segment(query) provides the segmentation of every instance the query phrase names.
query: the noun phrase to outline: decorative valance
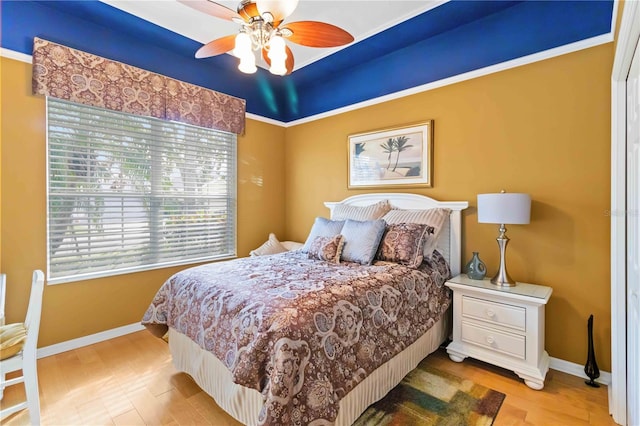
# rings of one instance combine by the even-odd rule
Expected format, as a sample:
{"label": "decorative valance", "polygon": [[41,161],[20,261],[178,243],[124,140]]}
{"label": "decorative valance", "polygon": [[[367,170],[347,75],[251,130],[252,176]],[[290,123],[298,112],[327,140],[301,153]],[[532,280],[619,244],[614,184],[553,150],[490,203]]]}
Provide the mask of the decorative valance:
{"label": "decorative valance", "polygon": [[33,61],[33,93],[123,112],[165,119],[240,134],[244,132],[246,100],[181,81],[125,64],[64,46],[39,38],[34,38]]}

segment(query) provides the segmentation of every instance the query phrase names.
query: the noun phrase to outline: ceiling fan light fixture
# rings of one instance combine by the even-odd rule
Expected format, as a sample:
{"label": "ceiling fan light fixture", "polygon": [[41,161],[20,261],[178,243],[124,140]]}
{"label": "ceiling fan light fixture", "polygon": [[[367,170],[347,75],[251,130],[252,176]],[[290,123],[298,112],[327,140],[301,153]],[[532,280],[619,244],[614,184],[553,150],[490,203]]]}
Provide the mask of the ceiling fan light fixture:
{"label": "ceiling fan light fixture", "polygon": [[252,42],[250,37],[247,33],[241,32],[236,35],[235,40],[235,46],[232,52],[233,55],[241,59],[248,56],[253,56],[252,51]]}
{"label": "ceiling fan light fixture", "polygon": [[259,12],[262,15],[267,12],[273,14],[275,13],[281,19],[282,19],[290,15],[296,8],[298,4],[299,0],[257,0],[256,5]]}
{"label": "ceiling fan light fixture", "polygon": [[242,72],[248,74],[254,74],[257,70],[256,64],[255,57],[252,52],[250,52],[245,55],[240,57],[240,62],[237,68]]}
{"label": "ceiling fan light fixture", "polygon": [[287,70],[285,61],[286,57],[279,60],[273,60],[272,62],[269,70],[272,74],[282,76],[286,74]]}
{"label": "ceiling fan light fixture", "polygon": [[212,0],[177,0],[199,11],[224,20],[235,22],[241,26],[239,34],[231,34],[211,41],[203,45],[195,54],[195,58],[205,58],[229,52],[234,56],[240,59],[239,70],[245,73],[253,73],[257,72],[255,52],[259,52],[262,58],[270,67],[270,72],[277,75],[286,75],[294,70],[294,55],[283,39],[287,37],[290,42],[309,47],[335,47],[345,45],[354,41],[353,36],[343,29],[334,25],[317,21],[299,21],[281,25],[285,19],[292,13],[300,0],[240,0],[236,11]]}
{"label": "ceiling fan light fixture", "polygon": [[281,36],[275,35],[271,37],[269,44],[269,48],[268,57],[272,60],[285,60],[287,56],[286,51],[286,45],[284,40]]}
{"label": "ceiling fan light fixture", "polygon": [[279,75],[284,75],[287,73],[286,62],[287,56],[286,49],[286,45],[284,40],[280,35],[274,34],[271,38],[269,44],[269,50],[267,56],[271,61],[271,65],[269,70],[272,74]]}

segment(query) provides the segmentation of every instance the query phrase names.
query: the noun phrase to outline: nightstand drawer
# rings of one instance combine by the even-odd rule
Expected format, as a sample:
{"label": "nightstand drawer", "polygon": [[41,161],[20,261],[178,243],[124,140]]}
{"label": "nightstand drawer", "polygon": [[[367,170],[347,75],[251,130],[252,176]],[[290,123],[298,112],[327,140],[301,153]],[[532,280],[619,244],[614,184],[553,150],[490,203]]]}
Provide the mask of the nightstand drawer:
{"label": "nightstand drawer", "polygon": [[492,302],[467,296],[462,296],[462,316],[499,325],[526,332],[526,309],[521,307]]}
{"label": "nightstand drawer", "polygon": [[465,342],[477,345],[521,359],[525,359],[526,349],[526,342],[524,336],[513,335],[482,327],[463,321],[461,329],[461,340]]}

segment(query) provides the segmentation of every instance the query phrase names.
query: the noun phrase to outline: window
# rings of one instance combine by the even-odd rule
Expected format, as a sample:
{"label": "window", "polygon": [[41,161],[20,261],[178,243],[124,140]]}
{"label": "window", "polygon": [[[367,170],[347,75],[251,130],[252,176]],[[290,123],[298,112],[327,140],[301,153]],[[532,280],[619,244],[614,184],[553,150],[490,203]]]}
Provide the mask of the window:
{"label": "window", "polygon": [[175,265],[235,257],[236,237],[236,135],[230,133],[134,115],[48,98],[47,102],[48,136],[48,281],[53,284]]}

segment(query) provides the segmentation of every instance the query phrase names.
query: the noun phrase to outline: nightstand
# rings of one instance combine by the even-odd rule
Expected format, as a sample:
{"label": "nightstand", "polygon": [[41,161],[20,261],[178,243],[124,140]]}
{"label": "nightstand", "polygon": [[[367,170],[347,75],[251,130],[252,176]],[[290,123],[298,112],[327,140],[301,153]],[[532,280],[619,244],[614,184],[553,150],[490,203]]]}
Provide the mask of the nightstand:
{"label": "nightstand", "polygon": [[544,387],[544,381],[549,365],[549,357],[544,347],[545,335],[545,306],[551,296],[552,288],[538,285],[519,283],[513,287],[499,287],[491,283],[489,279],[481,280],[473,280],[464,275],[458,275],[445,283],[453,292],[453,340],[446,348],[451,360],[461,362],[467,357],[475,358],[513,371],[524,380],[526,385],[533,389],[539,390]]}

